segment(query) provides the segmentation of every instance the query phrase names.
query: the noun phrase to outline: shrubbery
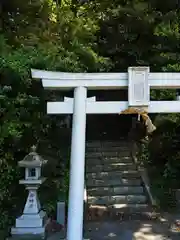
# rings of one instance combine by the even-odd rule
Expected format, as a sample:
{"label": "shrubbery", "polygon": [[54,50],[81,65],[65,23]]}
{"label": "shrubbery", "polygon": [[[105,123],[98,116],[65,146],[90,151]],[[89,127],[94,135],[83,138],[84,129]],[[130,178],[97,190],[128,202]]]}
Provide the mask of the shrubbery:
{"label": "shrubbery", "polygon": [[[70,4],[64,4],[58,5],[53,1],[49,0],[39,1],[24,1],[17,0],[10,3],[9,1],[1,1],[0,8],[2,15],[0,26],[4,26],[0,36],[0,142],[0,209],[1,213],[0,224],[0,230],[11,224],[15,216],[21,212],[26,195],[23,187],[19,186],[18,181],[24,174],[17,168],[17,162],[23,158],[29,151],[31,146],[46,140],[51,147],[59,141],[58,124],[64,118],[60,116],[47,116],[46,111],[46,100],[63,98],[62,92],[48,92],[44,91],[40,81],[31,79],[30,69],[32,68],[73,72],[99,71],[104,70],[107,65],[107,60],[101,57],[93,50],[96,30],[96,22],[90,18],[81,10],[82,17],[76,16],[72,9]],[[55,207],[55,201],[59,196],[61,188],[63,196],[67,191],[67,186],[68,172],[67,167],[68,161],[68,157],[62,154],[70,146],[68,141],[64,147],[60,142],[55,152],[60,151],[60,155],[54,157],[60,161],[55,163],[55,167],[50,170],[47,174],[48,180],[44,187],[52,190],[47,202],[50,213]],[[47,197],[42,194],[40,198],[47,200]]]}
{"label": "shrubbery", "polygon": [[165,209],[175,207],[176,203],[175,194],[176,189],[180,188],[180,183],[179,179],[180,171],[180,142],[179,138],[180,130],[180,117],[179,113],[174,115],[157,115],[154,121],[157,128],[153,135],[150,139],[146,144],[142,144],[142,150],[140,158],[140,161],[142,161],[148,169],[152,187],[152,192],[157,199],[159,206]]}

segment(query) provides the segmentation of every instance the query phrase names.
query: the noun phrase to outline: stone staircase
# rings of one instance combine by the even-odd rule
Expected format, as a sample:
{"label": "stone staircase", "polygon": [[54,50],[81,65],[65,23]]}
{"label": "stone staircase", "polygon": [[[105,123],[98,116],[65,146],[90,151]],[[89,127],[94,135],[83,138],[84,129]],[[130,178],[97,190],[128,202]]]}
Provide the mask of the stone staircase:
{"label": "stone staircase", "polygon": [[88,142],[86,148],[86,179],[87,201],[86,219],[90,221],[104,219],[118,219],[116,220],[125,219],[134,219],[149,218],[151,209],[140,175],[137,170],[135,164],[130,156],[129,145],[127,141],[122,140],[117,142],[99,141]]}

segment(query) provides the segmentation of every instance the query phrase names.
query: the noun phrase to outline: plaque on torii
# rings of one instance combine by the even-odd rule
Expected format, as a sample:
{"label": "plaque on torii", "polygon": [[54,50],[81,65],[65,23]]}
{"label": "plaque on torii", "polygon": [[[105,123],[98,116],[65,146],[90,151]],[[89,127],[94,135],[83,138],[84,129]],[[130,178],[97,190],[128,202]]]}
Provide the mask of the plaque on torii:
{"label": "plaque on torii", "polygon": [[149,67],[129,67],[128,70],[128,101],[129,107],[143,108],[144,110],[148,110],[148,108],[150,101],[150,89],[148,81],[149,69]]}

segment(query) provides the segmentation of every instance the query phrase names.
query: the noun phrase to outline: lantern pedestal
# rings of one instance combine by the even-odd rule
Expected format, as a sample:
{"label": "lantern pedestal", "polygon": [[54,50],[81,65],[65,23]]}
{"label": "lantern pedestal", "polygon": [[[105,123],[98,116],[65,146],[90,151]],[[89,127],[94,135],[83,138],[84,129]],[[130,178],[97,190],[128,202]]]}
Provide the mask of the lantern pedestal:
{"label": "lantern pedestal", "polygon": [[39,179],[37,180],[20,180],[20,184],[22,184],[26,185],[26,189],[29,191],[27,200],[24,209],[23,213],[20,217],[16,219],[16,223],[14,228],[11,229],[11,233],[13,236],[18,235],[18,236],[22,235],[26,236],[30,234],[31,236],[35,236],[39,235],[41,237],[38,239],[43,239],[45,236],[45,225],[47,218],[45,211],[41,211],[41,208],[37,193],[37,191],[39,187],[39,185],[43,183],[45,179]]}

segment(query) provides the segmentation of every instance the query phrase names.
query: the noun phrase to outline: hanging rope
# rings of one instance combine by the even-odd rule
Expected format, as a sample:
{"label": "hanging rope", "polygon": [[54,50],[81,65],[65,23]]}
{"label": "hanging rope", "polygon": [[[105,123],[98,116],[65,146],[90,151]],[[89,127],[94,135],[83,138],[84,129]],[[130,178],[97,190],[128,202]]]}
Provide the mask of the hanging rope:
{"label": "hanging rope", "polygon": [[149,116],[148,117],[148,112],[143,108],[129,107],[129,108],[119,113],[120,114],[137,114],[138,116],[138,121],[140,121],[140,117],[142,117],[143,120],[147,130],[147,133],[150,134],[156,130],[156,128],[152,122]]}

